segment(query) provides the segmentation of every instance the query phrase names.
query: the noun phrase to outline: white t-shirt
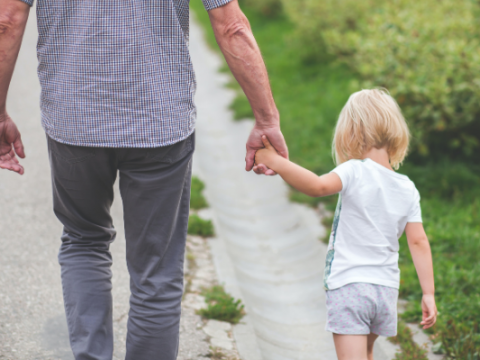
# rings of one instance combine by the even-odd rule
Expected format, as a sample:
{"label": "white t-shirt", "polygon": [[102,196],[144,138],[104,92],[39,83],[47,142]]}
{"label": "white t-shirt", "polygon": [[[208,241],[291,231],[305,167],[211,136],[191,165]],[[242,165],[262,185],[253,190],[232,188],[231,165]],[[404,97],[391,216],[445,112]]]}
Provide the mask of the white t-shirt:
{"label": "white t-shirt", "polygon": [[343,187],[340,193],[329,242],[324,279],[324,286],[326,290],[332,290],[350,283],[359,282],[376,284],[399,289],[400,272],[398,265],[399,238],[403,233],[407,222],[422,222],[420,204],[420,196],[414,184],[407,176],[399,174],[367,158],[363,160],[350,160],[340,165],[332,171],[340,177]]}

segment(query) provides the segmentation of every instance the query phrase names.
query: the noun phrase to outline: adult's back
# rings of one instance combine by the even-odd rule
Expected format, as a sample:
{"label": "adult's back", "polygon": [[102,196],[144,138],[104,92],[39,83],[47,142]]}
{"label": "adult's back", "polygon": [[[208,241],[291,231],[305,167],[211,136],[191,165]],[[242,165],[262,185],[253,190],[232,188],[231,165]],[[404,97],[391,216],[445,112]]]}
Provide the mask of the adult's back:
{"label": "adult's back", "polygon": [[[39,74],[42,90],[42,123],[47,134],[55,140],[72,145],[108,147],[153,147],[169,145],[184,139],[191,135],[194,129],[195,111],[193,100],[195,89],[195,79],[188,49],[189,23],[189,5],[187,0],[148,0],[106,1],[84,0],[79,1],[61,0],[38,0],[37,7],[39,38],[38,44]],[[226,2],[207,0],[204,5],[209,9]],[[34,0],[25,0],[31,4]]]}

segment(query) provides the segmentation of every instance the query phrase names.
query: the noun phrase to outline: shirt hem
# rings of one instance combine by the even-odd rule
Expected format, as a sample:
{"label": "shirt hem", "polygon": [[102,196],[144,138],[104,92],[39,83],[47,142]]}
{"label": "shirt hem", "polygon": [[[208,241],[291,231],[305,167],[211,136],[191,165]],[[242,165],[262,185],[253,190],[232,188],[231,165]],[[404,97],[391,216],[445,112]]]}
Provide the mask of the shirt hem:
{"label": "shirt hem", "polygon": [[154,141],[150,142],[148,141],[141,143],[126,143],[122,144],[105,142],[93,143],[77,142],[63,139],[58,137],[54,135],[50,132],[44,126],[44,130],[47,136],[53,140],[60,143],[73,146],[87,147],[106,148],[154,148],[163,147],[175,144],[184,140],[191,136],[194,133],[195,129],[193,128],[186,133],[186,135],[179,136],[179,137],[173,140],[165,141]]}
{"label": "shirt hem", "polygon": [[349,278],[341,281],[331,282],[327,282],[328,288],[328,290],[334,290],[346,285],[353,283],[367,283],[371,284],[384,286],[399,289],[399,282],[397,281],[386,280],[367,278],[357,277],[359,278]]}

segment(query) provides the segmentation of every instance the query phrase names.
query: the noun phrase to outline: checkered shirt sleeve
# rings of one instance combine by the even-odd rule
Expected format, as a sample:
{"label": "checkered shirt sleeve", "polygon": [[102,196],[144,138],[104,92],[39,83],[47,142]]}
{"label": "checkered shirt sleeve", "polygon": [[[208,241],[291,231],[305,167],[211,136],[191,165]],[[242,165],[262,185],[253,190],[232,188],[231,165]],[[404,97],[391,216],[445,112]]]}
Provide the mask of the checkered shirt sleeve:
{"label": "checkered shirt sleeve", "polygon": [[19,0],[25,3],[30,6],[33,6],[34,0]]}
{"label": "checkered shirt sleeve", "polygon": [[233,0],[202,0],[204,6],[207,11],[224,5],[228,3]]}

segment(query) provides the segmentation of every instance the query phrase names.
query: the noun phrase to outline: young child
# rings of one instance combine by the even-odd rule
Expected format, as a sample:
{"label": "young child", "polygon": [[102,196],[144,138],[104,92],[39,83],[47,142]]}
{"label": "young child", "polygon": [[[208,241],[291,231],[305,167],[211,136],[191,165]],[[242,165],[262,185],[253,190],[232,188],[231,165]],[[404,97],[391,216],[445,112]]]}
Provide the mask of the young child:
{"label": "young child", "polygon": [[434,325],[437,313],[434,296],[434,285],[432,259],[429,243],[422,224],[419,194],[413,182],[406,176],[395,172],[406,156],[409,140],[409,131],[400,109],[394,99],[385,91],[375,89],[359,91],[350,96],[338,119],[333,142],[333,152],[338,166],[328,174],[318,176],[278,155],[264,135],[263,140],[265,148],[256,152],[255,163],[265,165],[276,172],[289,184],[309,196],[318,197],[340,193],[329,242],[324,275],[324,286],[326,290],[327,316],[326,330],[332,331],[339,360],[373,360],[373,344],[378,336],[395,336],[397,329],[397,306],[400,272],[398,266],[399,237],[405,232],[423,292],[422,306],[423,316],[421,324],[425,330]]}

